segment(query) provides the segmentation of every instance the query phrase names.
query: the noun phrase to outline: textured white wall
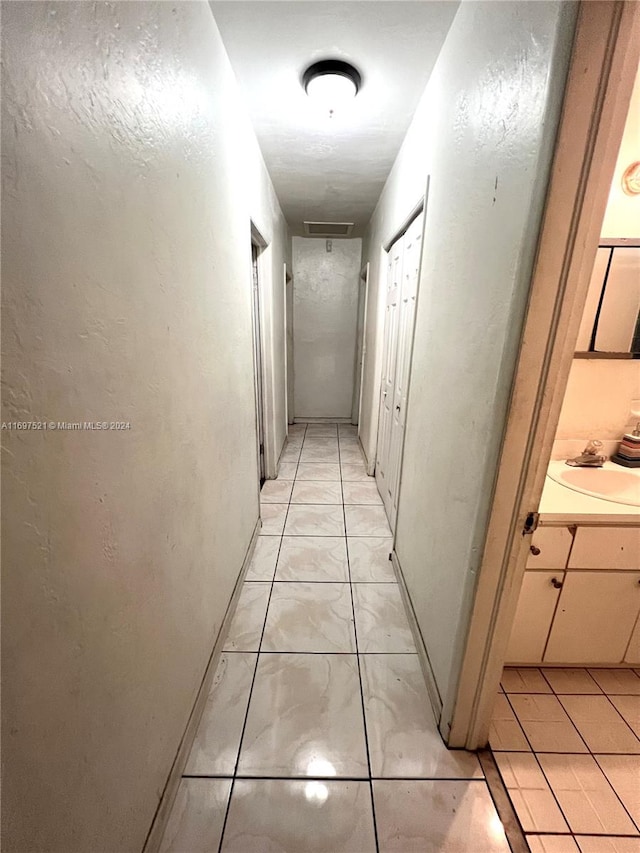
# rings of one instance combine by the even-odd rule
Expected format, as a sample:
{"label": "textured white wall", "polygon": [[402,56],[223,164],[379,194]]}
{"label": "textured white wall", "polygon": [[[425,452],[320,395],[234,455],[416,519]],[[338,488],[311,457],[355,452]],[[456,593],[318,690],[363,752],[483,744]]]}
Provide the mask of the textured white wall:
{"label": "textured white wall", "polygon": [[[574,27],[575,6],[534,2],[464,2],[456,15],[413,124],[388,181],[365,239],[364,260],[372,261],[371,321],[380,316],[381,294],[376,298],[381,243],[397,229],[430,178],[423,257],[398,517],[396,549],[442,696],[455,687],[462,643],[484,539],[494,477],[534,255]],[[382,324],[369,325],[364,440],[369,455],[375,450]]]}
{"label": "textured white wall", "polygon": [[[119,432],[3,432],[3,850],[110,853],[141,850],[258,516],[251,336],[249,222],[251,215],[271,243],[276,299],[281,301],[287,231],[247,121],[239,111],[235,83],[211,13],[206,3],[10,3],[3,7],[3,191],[2,200],[4,396],[3,421],[130,421],[131,430]],[[284,372],[281,311],[268,340],[279,357],[275,373]],[[283,407],[284,389],[272,394],[274,410]]]}
{"label": "textured white wall", "polygon": [[325,239],[293,237],[294,304],[293,309],[294,354],[294,405],[295,417],[351,418],[357,319],[357,309],[362,240],[358,239],[332,240],[332,252],[327,252]]}

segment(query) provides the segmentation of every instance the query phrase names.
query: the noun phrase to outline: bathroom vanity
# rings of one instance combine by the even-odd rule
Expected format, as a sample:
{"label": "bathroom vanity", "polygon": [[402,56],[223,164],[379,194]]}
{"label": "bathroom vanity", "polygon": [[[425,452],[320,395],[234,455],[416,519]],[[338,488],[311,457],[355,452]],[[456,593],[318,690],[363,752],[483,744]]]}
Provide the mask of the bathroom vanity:
{"label": "bathroom vanity", "polygon": [[597,470],[570,468],[560,461],[551,461],[540,506],[539,526],[532,536],[531,547],[505,663],[515,665],[640,666],[640,469],[627,469],[609,462]]}

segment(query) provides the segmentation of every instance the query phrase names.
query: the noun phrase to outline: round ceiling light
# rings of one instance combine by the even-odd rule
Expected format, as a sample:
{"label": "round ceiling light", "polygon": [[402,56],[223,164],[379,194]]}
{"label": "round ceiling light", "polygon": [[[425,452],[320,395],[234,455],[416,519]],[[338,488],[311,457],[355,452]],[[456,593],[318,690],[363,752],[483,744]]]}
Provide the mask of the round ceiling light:
{"label": "round ceiling light", "polygon": [[329,110],[329,116],[333,116],[334,111],[355,97],[361,87],[361,76],[355,67],[348,63],[340,60],[324,60],[311,65],[303,74],[302,83],[307,94],[316,101]]}

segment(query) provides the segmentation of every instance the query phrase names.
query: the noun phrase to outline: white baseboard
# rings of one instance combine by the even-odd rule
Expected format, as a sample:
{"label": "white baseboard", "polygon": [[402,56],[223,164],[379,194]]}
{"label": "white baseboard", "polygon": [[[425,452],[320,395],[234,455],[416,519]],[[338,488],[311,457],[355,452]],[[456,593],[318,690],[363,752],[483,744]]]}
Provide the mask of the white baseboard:
{"label": "white baseboard", "polygon": [[442,715],[443,704],[438,690],[436,680],[429,659],[427,650],[416,618],[415,613],[398,558],[395,549],[392,553],[392,563],[400,589],[403,601],[418,653],[418,657],[420,662],[428,693],[438,723]]}
{"label": "white baseboard", "polygon": [[260,519],[258,519],[219,632],[208,662],[201,684],[184,733],[179,745],[143,849],[143,853],[155,853],[159,850],[173,804],[209,694],[213,678],[215,674],[226,637],[236,609],[242,586],[254,552],[261,525]]}

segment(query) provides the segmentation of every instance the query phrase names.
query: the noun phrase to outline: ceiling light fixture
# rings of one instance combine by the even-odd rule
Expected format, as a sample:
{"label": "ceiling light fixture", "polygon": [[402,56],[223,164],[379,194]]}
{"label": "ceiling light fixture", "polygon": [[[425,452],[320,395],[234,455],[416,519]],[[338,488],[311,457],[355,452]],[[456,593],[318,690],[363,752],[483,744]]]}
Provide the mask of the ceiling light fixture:
{"label": "ceiling light fixture", "polygon": [[361,87],[362,79],[357,69],[349,63],[339,60],[330,59],[317,62],[308,67],[302,76],[302,83],[307,95],[319,103],[330,112],[328,117],[332,118],[336,109],[347,103],[355,97]]}

